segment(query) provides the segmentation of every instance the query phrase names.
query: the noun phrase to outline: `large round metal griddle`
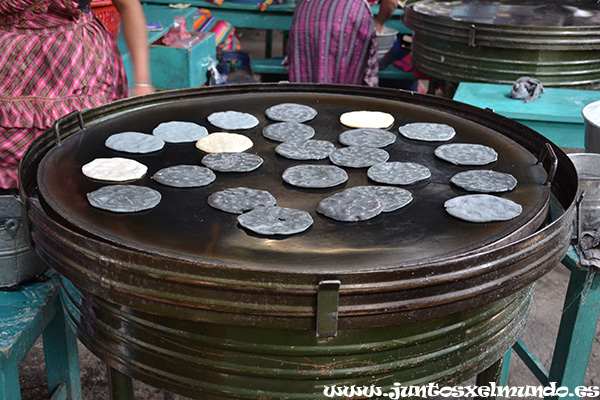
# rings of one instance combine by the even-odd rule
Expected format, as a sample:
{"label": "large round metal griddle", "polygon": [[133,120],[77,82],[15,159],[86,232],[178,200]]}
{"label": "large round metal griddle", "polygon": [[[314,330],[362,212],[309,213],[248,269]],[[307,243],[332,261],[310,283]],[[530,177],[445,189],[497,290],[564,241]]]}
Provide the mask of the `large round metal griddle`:
{"label": "large round metal griddle", "polygon": [[[80,231],[129,248],[218,263],[241,265],[252,268],[311,273],[318,271],[357,272],[440,259],[490,245],[528,226],[530,231],[537,229],[546,211],[550,192],[544,168],[529,151],[489,127],[466,121],[451,114],[415,105],[368,97],[325,94],[292,93],[263,95],[250,93],[242,95],[199,98],[184,102],[155,105],[120,116],[69,137],[49,152],[40,165],[38,181],[43,200],[55,213]],[[270,123],[264,112],[268,107],[285,102],[296,102],[314,107],[320,113],[308,124],[316,130],[315,139],[329,140],[339,147],[338,134],[348,129],[340,124],[339,117],[344,111],[375,110],[391,113],[397,120],[390,130],[399,136],[396,143],[385,148],[390,154],[390,161],[409,161],[423,164],[432,171],[432,180],[407,186],[414,198],[412,204],[395,212],[383,214],[369,221],[350,223],[338,222],[318,214],[316,208],[320,200],[347,187],[377,184],[367,179],[366,168],[345,168],[350,177],[346,184],[327,189],[305,189],[294,187],[282,181],[282,172],[290,166],[302,164],[332,165],[329,160],[311,162],[290,160],[276,154],[274,149],[278,143],[264,138],[260,131]],[[199,164],[205,153],[196,149],[194,143],[166,145],[162,151],[145,155],[130,155],[105,148],[104,141],[112,134],[130,130],[149,133],[160,123],[173,120],[192,121],[207,127],[210,132],[221,131],[209,124],[206,118],[211,112],[234,110],[251,113],[261,121],[256,128],[240,132],[254,140],[254,146],[248,152],[260,155],[265,160],[262,167],[250,173],[217,173],[217,181],[205,187],[190,189],[170,188],[154,182],[150,177],[161,168],[182,164]],[[448,180],[458,172],[477,168],[457,166],[436,158],[432,151],[442,143],[425,143],[402,138],[397,127],[410,122],[433,122],[450,124],[458,133],[450,143],[477,143],[493,147],[499,154],[499,161],[483,167],[513,174],[519,182],[516,189],[501,196],[521,204],[524,210],[518,218],[507,222],[478,224],[461,221],[448,215],[443,208],[444,201],[467,192],[451,185]],[[156,208],[146,212],[126,214],[112,213],[92,208],[86,199],[86,194],[108,184],[86,178],[81,172],[81,166],[97,157],[130,157],[150,167],[147,176],[133,184],[154,188],[162,194],[162,201]],[[207,197],[216,191],[240,186],[266,190],[274,195],[280,206],[308,211],[316,222],[307,232],[290,236],[262,236],[240,228],[234,215],[214,209],[207,204]]]}
{"label": "large round metal griddle", "polygon": [[412,59],[416,68],[430,76],[454,82],[471,81],[508,84],[523,76],[536,77],[546,86],[578,88],[593,88],[600,85],[600,11],[595,0],[581,1],[564,0],[549,2],[508,0],[483,2],[475,0],[447,1],[421,0],[409,4],[405,9],[404,22],[413,32]]}
{"label": "large round metal griddle", "polygon": [[[514,294],[539,278],[561,260],[569,244],[577,184],[576,171],[563,151],[527,127],[493,113],[446,99],[394,90],[328,85],[280,84],[272,85],[246,85],[183,90],[124,100],[83,112],[84,130],[74,114],[57,122],[57,133],[45,132],[29,147],[20,164],[20,193],[27,205],[36,252],[87,295],[139,311],[177,319],[239,325],[315,330],[319,292],[338,281],[339,301],[336,317],[340,329],[355,329],[432,319],[475,308]],[[507,223],[477,224],[463,222],[447,215],[442,207],[445,199],[466,193],[448,183],[451,176],[464,169],[433,158],[434,143],[411,142],[400,137],[389,149],[393,160],[409,160],[424,163],[432,169],[432,181],[409,186],[415,199],[409,207],[361,223],[339,223],[315,213],[319,200],[348,186],[370,184],[364,170],[349,170],[350,180],[345,186],[315,190],[299,189],[283,184],[280,175],[287,166],[304,163],[280,158],[273,150],[277,143],[264,139],[259,131],[268,123],[263,111],[269,106],[287,101],[309,104],[320,112],[311,123],[317,130],[316,137],[334,140],[343,129],[338,120],[343,111],[373,109],[392,113],[396,119],[392,132],[403,123],[420,121],[447,122],[458,130],[457,141],[487,144],[497,149],[501,159],[486,167],[514,174],[520,182],[515,190],[502,195],[524,205],[524,215]],[[87,203],[86,193],[104,185],[84,178],[79,167],[96,157],[119,154],[104,148],[104,139],[113,133],[133,129],[148,133],[162,121],[181,119],[203,123],[211,111],[231,109],[249,112],[260,118],[259,127],[245,133],[257,143],[249,152],[259,153],[266,161],[258,171],[241,174],[219,174],[211,186],[190,190],[161,187],[147,177],[136,183],[150,186],[164,193],[163,201],[157,208],[140,214],[120,215],[94,209]],[[248,186],[271,191],[281,205],[309,211],[316,222],[308,231],[288,237],[267,237],[254,234],[238,226],[236,216],[210,208],[205,201],[210,193],[230,186]],[[160,168],[177,163],[199,163],[203,155],[190,144],[166,146],[161,153],[132,157],[150,166],[149,176]],[[553,199],[561,210],[553,221],[544,221]]]}
{"label": "large round metal griddle", "polygon": [[[532,297],[531,284],[562,260],[571,238],[578,178],[573,165],[562,151],[532,130],[491,112],[441,98],[400,91],[346,86],[278,84],[202,88],[159,93],[113,103],[58,120],[56,132],[46,131],[31,144],[20,163],[20,194],[27,208],[35,250],[64,277],[62,294],[68,320],[84,344],[110,366],[127,375],[186,396],[203,400],[248,399],[324,399],[326,385],[381,386],[386,392],[395,385],[456,384],[484,370],[503,356],[523,331]],[[272,151],[276,144],[263,138],[259,130],[268,123],[263,110],[286,100],[313,105],[320,113],[311,123],[317,130],[316,138],[335,140],[343,129],[337,120],[342,112],[361,109],[386,111],[395,115],[394,133],[400,124],[419,121],[446,122],[457,128],[457,140],[494,146],[501,158],[487,167],[515,174],[520,186],[504,196],[525,205],[524,216],[510,222],[481,225],[465,223],[444,214],[443,200],[464,193],[447,182],[454,173],[465,169],[432,158],[436,144],[411,142],[401,138],[389,149],[393,160],[417,161],[428,165],[434,173],[430,182],[409,186],[416,200],[407,208],[360,223],[338,223],[315,213],[318,200],[343,188],[304,190],[282,184],[281,173],[287,166],[301,163],[280,158]],[[205,124],[208,113],[226,109],[250,112],[260,119],[259,127],[246,133],[257,145],[250,150],[266,159],[262,169],[246,174],[218,174],[216,182],[205,188],[185,190],[161,187],[146,177],[137,183],[159,189],[165,198],[157,208],[141,214],[117,215],[90,208],[84,195],[103,184],[85,179],[78,169],[92,158],[114,154],[102,145],[109,134],[131,129],[149,132],[160,122],[179,119]],[[271,191],[282,205],[305,209],[316,219],[310,231],[288,237],[265,237],[249,233],[237,225],[234,215],[211,209],[205,204],[208,194],[227,186],[253,186]],[[151,173],[173,163],[198,163],[204,154],[189,145],[168,145],[162,152],[134,158],[149,165]],[[363,169],[350,172],[349,186],[370,184]],[[81,130],[80,116],[87,127]]]}

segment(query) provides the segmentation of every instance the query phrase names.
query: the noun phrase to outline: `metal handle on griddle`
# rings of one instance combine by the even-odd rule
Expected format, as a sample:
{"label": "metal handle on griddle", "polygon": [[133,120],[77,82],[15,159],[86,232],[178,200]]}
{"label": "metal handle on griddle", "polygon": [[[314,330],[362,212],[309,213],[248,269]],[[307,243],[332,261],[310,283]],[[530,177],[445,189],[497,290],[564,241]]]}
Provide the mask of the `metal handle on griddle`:
{"label": "metal handle on griddle", "polygon": [[322,338],[333,337],[337,336],[339,299],[339,290],[341,283],[339,280],[324,280],[319,283],[317,298],[317,309],[316,332],[317,337]]}
{"label": "metal handle on griddle", "polygon": [[55,135],[56,145],[59,146],[61,145],[61,138],[59,130],[61,124],[65,121],[72,118],[74,114],[78,120],[80,129],[84,131],[85,127],[83,117],[79,110],[76,110],[62,117],[55,121],[53,125],[53,130]]}
{"label": "metal handle on griddle", "polygon": [[468,39],[468,43],[469,47],[476,47],[475,38],[476,40],[476,28],[474,24],[471,24],[469,28]]}
{"label": "metal handle on griddle", "polygon": [[544,162],[546,158],[549,158],[551,163],[548,171],[547,172],[547,177],[545,185],[549,185],[553,182],[558,166],[558,159],[554,150],[549,143],[545,143],[545,145],[542,149],[538,157],[538,164],[541,164],[544,168]]}

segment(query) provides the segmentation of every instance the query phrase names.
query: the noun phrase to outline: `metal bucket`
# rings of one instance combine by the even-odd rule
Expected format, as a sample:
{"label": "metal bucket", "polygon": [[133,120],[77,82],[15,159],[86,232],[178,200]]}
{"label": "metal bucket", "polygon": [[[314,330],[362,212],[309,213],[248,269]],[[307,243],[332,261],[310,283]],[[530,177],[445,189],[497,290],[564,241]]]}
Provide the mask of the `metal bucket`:
{"label": "metal bucket", "polygon": [[[579,206],[578,231],[578,238],[582,237],[581,233],[584,232],[596,231],[600,226],[600,154],[590,153],[577,153],[568,155],[575,166],[578,172],[580,187],[580,192],[584,194]],[[595,127],[598,131],[598,126]],[[600,137],[596,139],[600,140]]]}
{"label": "metal bucket", "polygon": [[25,212],[17,197],[10,195],[2,195],[0,198],[0,288],[6,288],[13,287],[23,282],[33,278],[44,271],[47,265],[33,250],[27,226],[24,222],[25,220]]}
{"label": "metal bucket", "polygon": [[378,52],[377,53],[379,62],[382,63],[385,57],[392,48],[397,40],[398,34],[398,30],[388,27],[384,27],[383,33],[377,33]]}
{"label": "metal bucket", "polygon": [[600,100],[587,105],[583,108],[582,113],[584,119],[585,139],[584,144],[586,152],[596,153],[600,153]]}

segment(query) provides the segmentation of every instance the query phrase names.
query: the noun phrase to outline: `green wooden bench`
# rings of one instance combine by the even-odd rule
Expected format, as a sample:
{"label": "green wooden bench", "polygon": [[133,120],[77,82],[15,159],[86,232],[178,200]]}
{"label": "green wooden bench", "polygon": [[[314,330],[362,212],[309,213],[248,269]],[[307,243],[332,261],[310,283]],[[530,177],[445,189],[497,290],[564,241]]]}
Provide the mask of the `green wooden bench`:
{"label": "green wooden bench", "polygon": [[59,296],[59,283],[56,273],[46,273],[47,280],[22,285],[18,291],[0,291],[0,400],[21,400],[18,365],[41,334],[43,338],[48,389],[53,400],[81,400],[80,375],[76,337],[71,329],[67,327]]}

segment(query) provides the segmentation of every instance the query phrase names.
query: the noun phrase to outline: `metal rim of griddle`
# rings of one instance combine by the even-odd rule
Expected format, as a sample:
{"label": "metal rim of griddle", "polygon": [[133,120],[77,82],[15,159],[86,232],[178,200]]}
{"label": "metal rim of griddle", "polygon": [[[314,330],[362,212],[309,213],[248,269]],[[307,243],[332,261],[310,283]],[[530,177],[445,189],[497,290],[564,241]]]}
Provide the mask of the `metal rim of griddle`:
{"label": "metal rim of griddle", "polygon": [[[511,83],[522,76],[534,76],[548,86],[592,88],[600,85],[600,60],[598,56],[600,48],[600,25],[582,26],[550,26],[507,25],[481,22],[474,15],[473,20],[463,19],[455,19],[445,15],[434,15],[418,8],[432,4],[434,7],[444,3],[428,0],[422,0],[410,4],[406,7],[403,21],[413,32],[413,61],[418,69],[432,76],[452,81],[476,81],[494,83]],[[516,8],[531,5],[526,2],[516,2],[497,1],[492,3],[505,4],[509,3]],[[461,2],[452,2],[449,7],[456,7],[472,2],[468,0]],[[586,8],[585,3],[577,6]]]}
{"label": "metal rim of griddle", "polygon": [[[166,257],[124,248],[82,234],[46,214],[33,196],[36,185],[36,172],[41,159],[55,145],[52,133],[48,132],[34,142],[24,156],[20,169],[21,196],[27,203],[36,249],[43,258],[84,292],[133,309],[156,314],[191,320],[259,326],[287,327],[293,329],[315,329],[320,285],[323,281],[341,281],[337,288],[339,299],[337,314],[340,329],[390,325],[442,316],[473,308],[509,295],[529,285],[556,265],[565,253],[570,239],[577,182],[576,173],[568,158],[558,147],[551,145],[558,158],[558,166],[552,187],[553,195],[563,210],[555,220],[534,233],[524,232],[520,238],[436,262],[417,264],[397,269],[388,269],[350,278],[346,275],[290,273],[268,280],[261,273],[220,265],[198,265],[173,257]],[[162,93],[122,101],[87,111],[83,115],[86,120],[99,123],[132,107],[144,107],[167,101],[180,101],[200,95],[204,96],[278,92],[320,92],[363,95],[417,104],[429,108],[444,110],[465,119],[489,126],[509,137],[532,153],[540,152],[547,145],[545,139],[530,129],[493,113],[449,100],[402,91],[328,85],[282,84],[262,84],[182,90]],[[79,131],[76,115],[62,120],[64,138]]]}

